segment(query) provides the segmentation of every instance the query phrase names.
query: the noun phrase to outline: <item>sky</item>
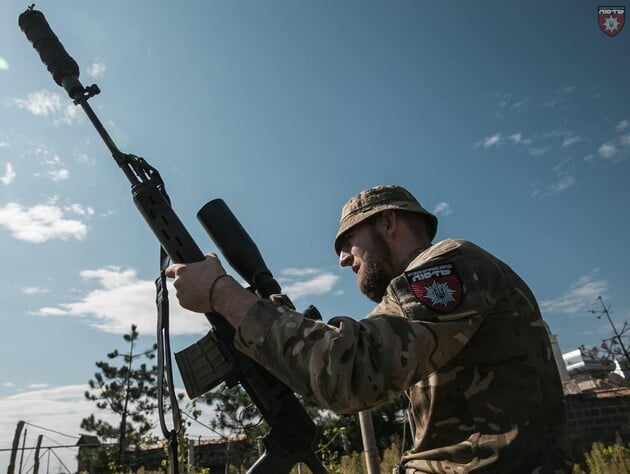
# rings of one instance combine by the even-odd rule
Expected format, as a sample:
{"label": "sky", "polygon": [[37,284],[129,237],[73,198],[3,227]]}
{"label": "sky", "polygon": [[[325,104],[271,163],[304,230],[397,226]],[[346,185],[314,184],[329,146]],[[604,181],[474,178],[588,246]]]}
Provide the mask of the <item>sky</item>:
{"label": "sky", "polygon": [[[258,245],[271,271],[300,310],[314,303],[326,319],[340,314],[361,318],[373,307],[358,291],[352,272],[340,269],[332,244],[342,203],[362,189],[379,184],[402,184],[440,218],[436,241],[451,237],[473,241],[509,264],[530,286],[563,353],[613,335],[609,322],[588,311],[601,311],[600,295],[618,328],[630,318],[628,259],[630,142],[630,30],[609,36],[599,28],[596,2],[425,1],[203,1],[171,2],[142,0],[98,2],[41,0],[37,5],[71,56],[79,63],[83,85],[97,84],[102,91],[89,102],[121,151],[141,156],[160,171],[177,214],[203,251],[216,251],[194,215],[209,200],[223,198]],[[27,2],[4,0],[0,5],[0,246],[5,270],[0,286],[0,449],[9,448],[18,419],[28,421],[26,445],[34,445],[38,434],[45,434],[45,446],[76,443],[81,418],[98,410],[82,395],[107,352],[125,348],[122,336],[135,323],[141,335],[140,347],[149,347],[155,339],[154,279],[159,271],[159,246],[132,202],[128,182],[81,109],[57,86],[16,23]],[[188,347],[210,329],[204,318],[181,309],[171,300],[173,351]],[[75,449],[54,450],[72,469]],[[8,452],[0,450],[0,466],[8,466]],[[195,429],[193,436],[214,437],[208,430]]]}

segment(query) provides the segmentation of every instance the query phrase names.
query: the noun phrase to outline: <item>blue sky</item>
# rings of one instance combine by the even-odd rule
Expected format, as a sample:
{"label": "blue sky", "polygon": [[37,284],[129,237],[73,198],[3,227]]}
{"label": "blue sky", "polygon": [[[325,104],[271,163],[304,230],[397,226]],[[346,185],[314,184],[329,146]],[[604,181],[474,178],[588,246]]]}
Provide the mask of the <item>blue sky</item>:
{"label": "blue sky", "polygon": [[[353,273],[339,269],[332,245],[341,206],[349,196],[371,185],[397,183],[409,188],[440,220],[437,239],[456,237],[474,241],[510,264],[531,285],[550,327],[565,352],[611,335],[610,325],[587,312],[600,309],[597,297],[602,295],[618,325],[629,319],[628,286],[628,174],[630,161],[629,30],[610,38],[598,28],[596,2],[338,1],[204,2],[110,1],[105,4],[43,0],[37,5],[80,68],[83,85],[97,83],[103,92],[89,101],[121,150],[144,157],[161,172],[176,211],[203,250],[215,250],[194,216],[208,200],[223,197],[256,241],[270,268],[300,309],[314,303],[327,318],[341,313],[361,318],[372,306],[356,289]],[[0,242],[6,275],[0,284],[0,353],[4,361],[0,375],[0,448],[9,447],[17,419],[77,436],[80,419],[96,409],[82,400],[84,387],[107,352],[124,346],[121,334],[136,322],[147,346],[154,337],[153,281],[158,268],[158,245],[133,205],[126,180],[83,113],[54,82],[16,24],[27,3],[7,0],[0,7]],[[172,306],[175,351],[188,346],[209,329],[203,318]],[[55,443],[69,440],[46,432]],[[5,453],[0,452],[0,464],[7,465]]]}

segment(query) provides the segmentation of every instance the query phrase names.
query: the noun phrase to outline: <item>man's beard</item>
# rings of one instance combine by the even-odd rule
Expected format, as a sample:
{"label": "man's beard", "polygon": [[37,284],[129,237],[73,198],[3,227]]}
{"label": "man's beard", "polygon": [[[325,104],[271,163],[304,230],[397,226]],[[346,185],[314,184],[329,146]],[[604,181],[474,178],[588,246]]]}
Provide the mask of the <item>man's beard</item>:
{"label": "man's beard", "polygon": [[379,303],[382,299],[390,282],[393,277],[391,267],[391,252],[384,239],[376,230],[372,228],[372,236],[374,243],[372,252],[364,258],[364,266],[363,277],[359,282],[360,291],[373,301]]}

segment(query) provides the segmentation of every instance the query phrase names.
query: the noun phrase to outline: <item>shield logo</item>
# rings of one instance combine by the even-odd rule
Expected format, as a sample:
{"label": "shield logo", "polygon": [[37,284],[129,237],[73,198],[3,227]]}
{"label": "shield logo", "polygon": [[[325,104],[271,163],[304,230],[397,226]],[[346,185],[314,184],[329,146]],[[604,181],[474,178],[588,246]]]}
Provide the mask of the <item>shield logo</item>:
{"label": "shield logo", "polygon": [[622,29],[625,23],[625,6],[598,6],[598,21],[600,29],[608,36],[612,37],[618,34]]}
{"label": "shield logo", "polygon": [[440,313],[446,313],[451,311],[457,307],[461,302],[463,298],[463,285],[452,263],[446,263],[436,266],[409,271],[405,273],[408,282],[415,297],[423,303],[427,308]]}

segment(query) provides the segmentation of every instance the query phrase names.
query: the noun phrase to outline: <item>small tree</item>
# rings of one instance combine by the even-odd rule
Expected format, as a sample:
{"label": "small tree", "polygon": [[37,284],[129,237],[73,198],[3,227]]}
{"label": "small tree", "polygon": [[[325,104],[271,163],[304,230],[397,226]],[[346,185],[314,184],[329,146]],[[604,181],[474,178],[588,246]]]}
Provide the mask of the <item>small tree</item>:
{"label": "small tree", "polygon": [[91,390],[84,393],[88,400],[96,402],[97,408],[110,411],[120,416],[120,424],[116,426],[97,418],[93,414],[82,420],[80,425],[82,429],[94,433],[105,442],[117,442],[116,459],[119,466],[124,465],[124,456],[126,447],[155,442],[156,438],[149,434],[154,427],[149,417],[157,407],[157,365],[148,366],[142,362],[137,369],[133,363],[139,358],[151,360],[155,358],[157,344],[141,352],[136,353],[135,344],[139,336],[136,325],[132,324],[130,333],[122,336],[129,345],[129,350],[123,355],[117,349],[107,354],[108,360],[122,359],[122,365],[113,365],[106,361],[95,362],[100,372],[94,373],[94,379],[89,381]]}
{"label": "small tree", "polygon": [[244,435],[248,438],[246,443],[238,444],[237,451],[233,452],[230,457],[237,461],[240,466],[248,466],[254,463],[258,457],[259,447],[258,442],[268,430],[268,426],[261,416],[258,410],[242,387],[238,385],[227,389],[226,383],[220,385],[202,396],[203,401],[215,408],[214,412],[215,416],[208,421],[209,427],[216,433],[231,433],[231,435]]}

